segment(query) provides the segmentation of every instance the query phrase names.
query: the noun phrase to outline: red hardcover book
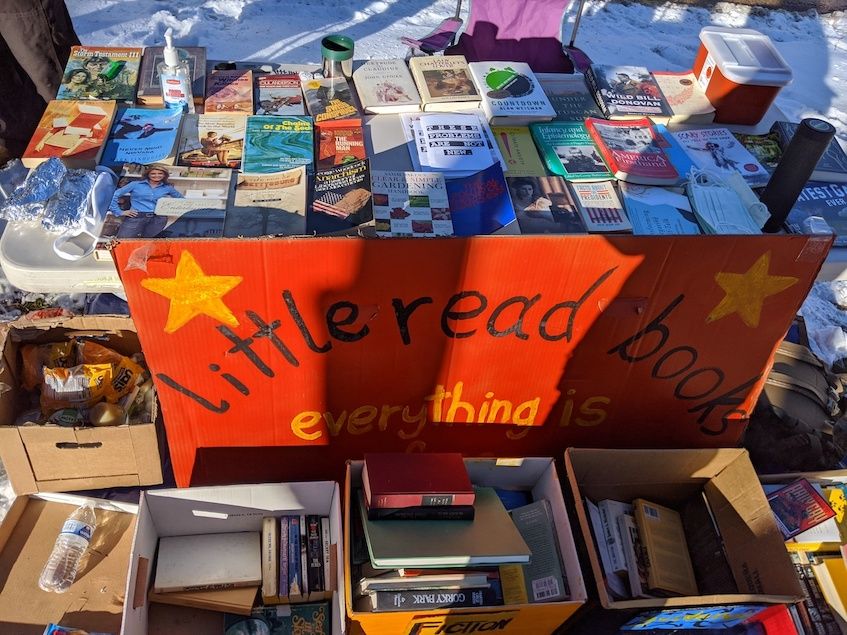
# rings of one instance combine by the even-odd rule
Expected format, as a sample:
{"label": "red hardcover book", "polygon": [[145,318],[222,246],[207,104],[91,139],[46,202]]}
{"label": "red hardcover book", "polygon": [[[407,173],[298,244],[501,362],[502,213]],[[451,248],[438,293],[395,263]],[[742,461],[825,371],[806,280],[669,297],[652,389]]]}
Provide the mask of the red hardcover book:
{"label": "red hardcover book", "polygon": [[770,494],[767,498],[777,523],[783,535],[787,539],[805,531],[835,516],[835,512],[823,498],[806,479],[800,479]]}
{"label": "red hardcover book", "polygon": [[675,185],[679,180],[679,175],[665,150],[667,143],[661,136],[656,133],[649,119],[645,118],[625,121],[610,121],[594,118],[586,118],[585,123],[586,129],[615,177],[626,182],[645,185]]}
{"label": "red hardcover book", "polygon": [[475,497],[471,483],[461,455],[457,453],[365,453],[362,477],[367,505],[372,508],[398,508],[418,506],[440,506],[473,505]]}

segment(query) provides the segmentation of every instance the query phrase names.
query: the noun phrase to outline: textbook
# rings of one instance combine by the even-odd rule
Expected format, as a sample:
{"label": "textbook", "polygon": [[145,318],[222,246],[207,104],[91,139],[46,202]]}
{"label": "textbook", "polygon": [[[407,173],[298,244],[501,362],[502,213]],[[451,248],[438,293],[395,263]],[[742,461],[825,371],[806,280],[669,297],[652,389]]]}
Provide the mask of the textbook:
{"label": "textbook", "polygon": [[422,104],[421,111],[450,111],[474,109],[480,107],[481,95],[471,76],[466,59],[461,55],[446,55],[442,56],[434,56],[412,57],[409,61],[409,68],[420,95]]}
{"label": "textbook", "polygon": [[609,121],[601,119],[589,118],[584,124],[615,179],[645,185],[675,185],[681,178],[664,151],[665,140],[657,134],[647,118],[623,121]]}
{"label": "textbook", "polygon": [[603,115],[587,85],[583,74],[575,72],[571,74],[561,73],[537,73],[536,76],[545,94],[556,112],[553,121],[583,122],[586,117],[602,117]]}
{"label": "textbook", "polygon": [[216,70],[208,74],[206,81],[206,96],[204,104],[204,114],[211,114],[224,112],[239,113],[243,115],[249,115],[253,113],[253,79],[251,70]]}
{"label": "textbook", "polygon": [[646,68],[635,66],[612,66],[592,64],[586,74],[586,80],[604,116],[609,119],[640,118],[646,116],[670,117],[672,113],[655,80]]}
{"label": "textbook", "polygon": [[237,169],[241,166],[246,128],[247,117],[241,114],[231,113],[219,113],[221,114],[184,115],[183,123],[180,135],[179,148],[177,161],[179,165],[206,167],[225,167]]}
{"label": "textbook", "polygon": [[[163,106],[163,102],[158,65],[164,61],[164,47],[148,47],[144,48],[139,75],[136,103],[146,106]],[[178,49],[181,58],[188,62],[192,77],[192,94],[196,105],[202,105],[205,99],[206,81],[206,47],[180,47]]]}
{"label": "textbook", "polygon": [[52,157],[60,158],[67,167],[93,170],[100,160],[116,108],[115,101],[52,100],[47,106],[22,157],[22,162],[27,168],[32,168]]}
{"label": "textbook", "polygon": [[61,100],[114,100],[126,103],[133,103],[135,96],[142,54],[142,48],[128,47],[72,46],[56,99]]}
{"label": "textbook", "polygon": [[121,113],[113,125],[101,159],[101,164],[119,168],[125,163],[137,163],[141,164],[156,163],[172,164],[175,158],[182,116],[182,112],[169,109],[129,108]]}
{"label": "textbook", "polygon": [[557,114],[528,64],[521,62],[508,62],[488,61],[486,62],[472,62],[468,64],[473,79],[482,96],[482,107],[491,125],[525,125],[533,122],[548,121],[554,118]]}
{"label": "textbook", "polygon": [[306,166],[307,172],[311,173],[314,168],[314,126],[311,116],[252,116],[247,118],[242,166],[242,172],[249,174],[262,174],[273,173],[294,168],[301,165]]}
{"label": "textbook", "polygon": [[375,59],[365,62],[353,72],[353,79],[362,108],[368,113],[381,114],[419,111],[421,102],[419,94],[408,68],[402,59]]}
{"label": "textbook", "polygon": [[583,123],[579,122],[552,122],[534,124],[530,126],[532,136],[550,172],[563,177],[570,181],[599,181],[611,179],[612,175]]}
{"label": "textbook", "polygon": [[284,75],[259,75],[257,82],[258,97],[256,101],[256,115],[306,115],[299,76],[295,74],[286,74]]}
{"label": "textbook", "polygon": [[247,237],[289,235],[304,235],[306,230],[307,176],[305,167],[301,166],[293,169],[276,173],[258,175],[238,174],[236,182],[234,200],[227,210],[224,231],[224,237]]}

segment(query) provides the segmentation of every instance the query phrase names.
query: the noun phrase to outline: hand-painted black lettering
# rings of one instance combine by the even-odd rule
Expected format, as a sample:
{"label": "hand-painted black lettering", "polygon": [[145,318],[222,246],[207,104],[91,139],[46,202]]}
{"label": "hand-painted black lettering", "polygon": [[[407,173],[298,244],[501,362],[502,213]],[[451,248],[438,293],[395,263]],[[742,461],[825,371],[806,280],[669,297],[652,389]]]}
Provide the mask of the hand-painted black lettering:
{"label": "hand-painted black lettering", "polygon": [[[449,337],[459,339],[470,337],[476,332],[476,329],[460,332],[454,331],[448,322],[451,320],[456,321],[464,319],[470,319],[479,315],[484,311],[488,303],[486,296],[475,290],[463,291],[452,296],[447,303],[442,313],[441,320],[441,327],[443,332]],[[478,306],[470,310],[462,311],[454,311],[453,307],[467,298],[474,298],[478,301]]]}
{"label": "hand-painted black lettering", "polygon": [[252,311],[248,310],[246,314],[249,318],[259,329],[251,336],[256,339],[268,338],[274,346],[292,366],[299,367],[299,361],[294,355],[283,341],[276,335],[276,331],[281,325],[281,320],[276,320],[270,324],[266,323],[259,315]]}
{"label": "hand-painted black lettering", "polygon": [[253,338],[242,338],[233,332],[230,328],[225,325],[219,325],[216,328],[235,345],[226,352],[229,354],[242,353],[264,374],[269,377],[275,376],[273,371],[258,355],[250,346],[253,342]]}
{"label": "hand-painted black lettering", "polygon": [[192,399],[200,405],[214,413],[221,414],[227,411],[231,405],[225,400],[221,400],[217,406],[208,400],[184,386],[180,384],[175,380],[163,373],[157,373],[156,377],[167,386]]}
{"label": "hand-painted black lettering", "polygon": [[[651,370],[652,377],[659,379],[670,379],[683,373],[692,367],[696,362],[698,358],[698,353],[692,346],[678,346],[669,350],[658,359]],[[679,354],[683,354],[683,358],[687,355],[689,359],[688,363],[684,363],[679,369],[675,369],[671,372],[660,373],[664,366],[670,359]]]}
{"label": "hand-painted black lettering", "polygon": [[250,394],[249,388],[237,378],[229,373],[222,373],[221,376],[223,378],[240,392],[246,396]]}
{"label": "hand-painted black lettering", "polygon": [[[684,299],[684,294],[680,294],[655,318],[645,327],[632,336],[613,348],[607,351],[609,355],[618,354],[622,360],[629,362],[635,362],[643,360],[653,355],[661,349],[666,343],[670,333],[668,327],[662,323]],[[647,352],[637,356],[636,351],[630,351],[630,347],[647,335],[656,333],[659,335],[659,340],[653,348]]]}
{"label": "hand-painted black lettering", "polygon": [[[487,330],[489,334],[495,337],[503,337],[513,333],[519,339],[526,340],[530,337],[523,329],[523,321],[528,310],[541,299],[541,294],[537,294],[530,298],[523,296],[517,296],[509,298],[501,303],[492,311],[487,324]],[[521,304],[522,308],[514,323],[504,330],[499,330],[496,325],[497,320],[503,311],[515,304]]]}
{"label": "hand-painted black lettering", "polygon": [[[691,400],[703,398],[719,388],[725,377],[725,373],[721,370],[715,367],[705,367],[691,372],[679,381],[674,389],[674,396],[680,399]],[[701,392],[694,394],[685,394],[685,388],[694,379],[701,375],[710,373],[714,375],[714,382],[706,389],[701,389]]]}
{"label": "hand-painted black lettering", "polygon": [[[744,400],[744,396],[736,396],[740,393],[746,392],[750,388],[762,377],[760,373],[732,389],[703,403],[688,409],[691,413],[702,411],[697,420],[698,424],[702,424],[712,413],[714,409],[720,406],[736,406],[741,404]],[[725,417],[735,410],[731,410],[723,415]]]}
{"label": "hand-painted black lettering", "polygon": [[[613,274],[617,267],[614,267],[603,273],[583,294],[578,300],[562,302],[551,307],[544,315],[539,324],[539,333],[543,339],[550,341],[558,341],[564,338],[567,342],[571,341],[573,334],[573,327],[577,313],[581,307],[596,290]],[[547,327],[548,323],[560,309],[569,309],[570,311],[565,330],[560,333],[555,334],[551,334]]]}
{"label": "hand-painted black lettering", "polygon": [[408,346],[411,342],[411,337],[409,331],[408,321],[414,311],[421,306],[433,303],[433,298],[426,296],[416,298],[406,306],[401,298],[393,298],[392,301],[395,317],[403,344]]}
{"label": "hand-painted black lettering", "polygon": [[[369,334],[369,327],[365,324],[357,331],[353,332],[344,330],[338,327],[353,325],[358,318],[359,312],[358,304],[348,301],[339,301],[330,306],[326,314],[326,321],[330,336],[340,341],[347,342],[354,342],[360,340]],[[336,320],[336,314],[340,312],[347,312],[346,316]]]}
{"label": "hand-painted black lettering", "polygon": [[329,340],[322,345],[317,345],[296,304],[295,300],[291,291],[286,289],[282,293],[285,302],[288,310],[295,324],[300,331],[304,340],[309,348],[313,351],[319,353],[325,353],[332,349],[332,342]]}

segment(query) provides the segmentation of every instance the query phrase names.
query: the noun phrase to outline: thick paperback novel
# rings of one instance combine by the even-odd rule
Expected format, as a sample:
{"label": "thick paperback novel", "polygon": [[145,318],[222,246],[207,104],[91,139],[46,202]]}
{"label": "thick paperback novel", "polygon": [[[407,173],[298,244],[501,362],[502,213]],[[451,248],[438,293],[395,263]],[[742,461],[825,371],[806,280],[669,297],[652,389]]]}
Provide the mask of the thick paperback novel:
{"label": "thick paperback novel", "polygon": [[307,172],[312,172],[314,159],[314,126],[311,116],[252,116],[247,118],[244,152],[242,167],[243,172],[250,174],[262,174],[273,173],[294,168],[301,165],[306,166]]}
{"label": "thick paperback novel", "polygon": [[299,76],[295,74],[286,74],[284,75],[260,75],[257,80],[258,96],[256,104],[256,115],[306,115]]}
{"label": "thick paperback novel", "polygon": [[325,234],[343,231],[370,221],[373,217],[373,211],[369,162],[365,159],[322,170],[315,174],[310,209],[307,219],[307,233]]}
{"label": "thick paperback novel", "polygon": [[105,147],[101,160],[102,164],[109,166],[119,166],[125,163],[173,163],[175,156],[182,116],[182,112],[168,109],[128,108],[122,112],[115,122]]}

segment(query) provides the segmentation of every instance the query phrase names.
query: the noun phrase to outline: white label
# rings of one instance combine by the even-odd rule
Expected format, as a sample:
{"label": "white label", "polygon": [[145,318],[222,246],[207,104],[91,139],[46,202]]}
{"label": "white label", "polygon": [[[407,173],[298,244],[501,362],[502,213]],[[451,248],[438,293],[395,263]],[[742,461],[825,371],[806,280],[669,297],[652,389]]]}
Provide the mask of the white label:
{"label": "white label", "polygon": [[559,585],[557,579],[551,575],[550,576],[532,581],[533,596],[535,601],[547,599],[555,597],[559,595]]}
{"label": "white label", "polygon": [[60,533],[74,535],[81,537],[87,541],[90,541],[94,529],[89,525],[76,520],[67,520],[64,524]]}
{"label": "white label", "polygon": [[177,75],[162,74],[160,77],[162,87],[163,99],[165,103],[174,106],[183,106],[187,104],[188,98],[185,82]]}
{"label": "white label", "polygon": [[706,59],[698,77],[698,82],[702,90],[705,92],[714,72],[716,65],[714,58],[708,53]]}

